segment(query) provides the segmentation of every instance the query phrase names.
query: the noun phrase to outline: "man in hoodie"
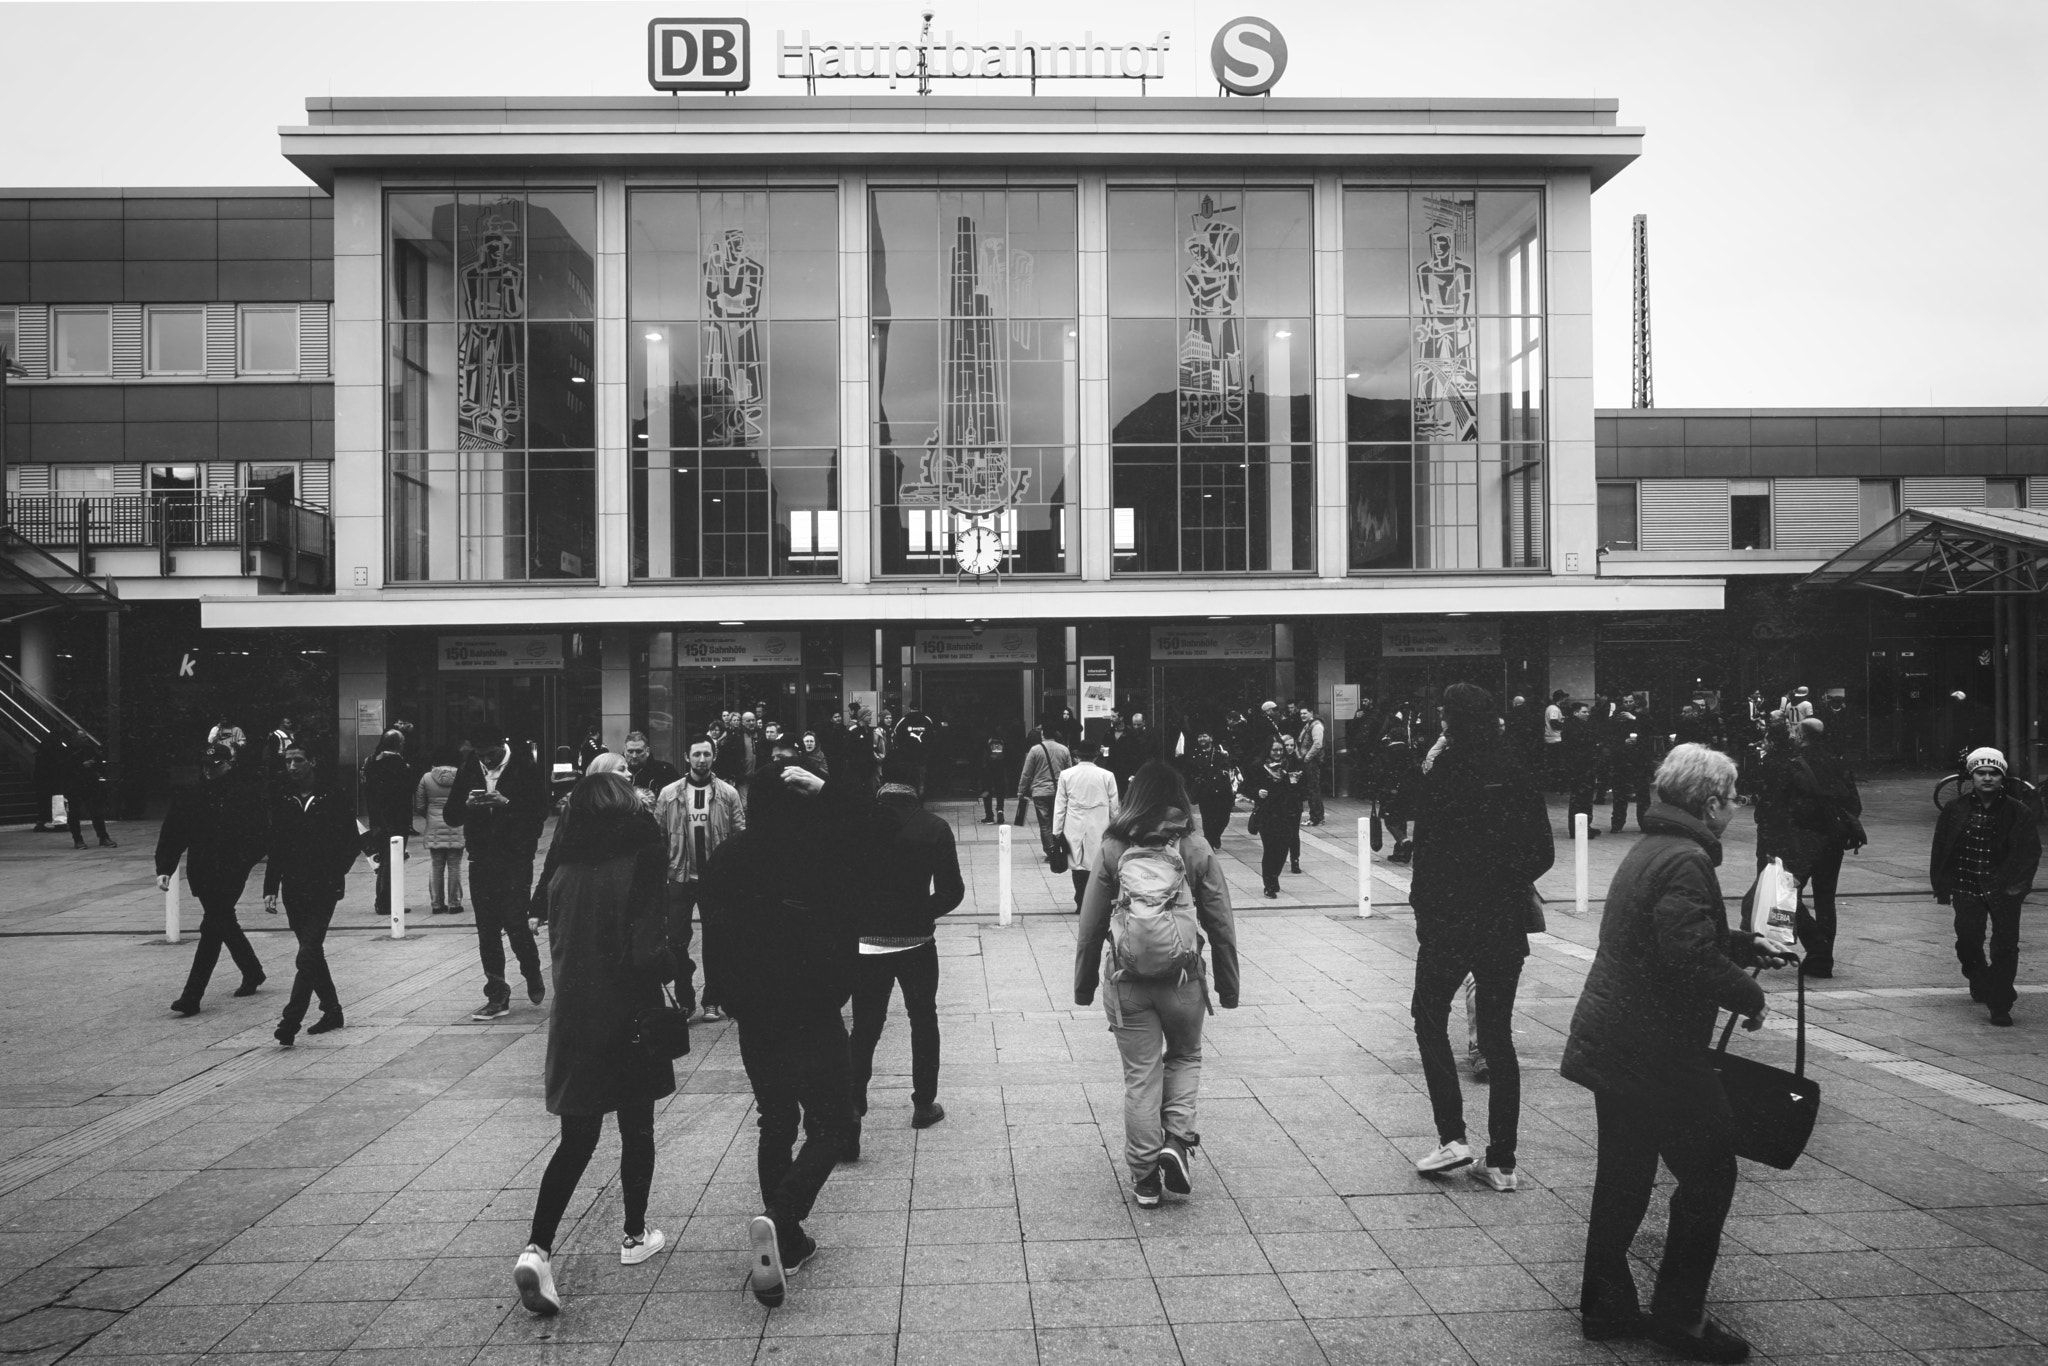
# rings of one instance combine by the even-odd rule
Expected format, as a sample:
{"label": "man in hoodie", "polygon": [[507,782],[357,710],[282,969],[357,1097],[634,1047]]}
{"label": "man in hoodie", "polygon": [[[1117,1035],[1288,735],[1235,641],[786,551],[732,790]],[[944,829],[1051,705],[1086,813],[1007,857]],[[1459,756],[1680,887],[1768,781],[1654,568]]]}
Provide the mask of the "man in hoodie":
{"label": "man in hoodie", "polygon": [[1415,785],[1412,899],[1419,947],[1411,1012],[1440,1145],[1417,1162],[1418,1173],[1434,1176],[1473,1164],[1448,1024],[1451,1003],[1468,974],[1475,980],[1479,1044],[1490,1078],[1487,1152],[1475,1174],[1499,1192],[1517,1189],[1516,1152],[1519,1106],[1519,1070],[1509,1021],[1527,948],[1533,881],[1553,865],[1555,853],[1543,797],[1502,739],[1493,695],[1472,684],[1454,684],[1444,692],[1447,745]]}
{"label": "man in hoodie", "polygon": [[534,853],[551,807],[546,780],[522,752],[501,735],[485,730],[472,737],[476,752],[460,768],[443,814],[447,824],[463,831],[470,865],[470,887],[486,984],[486,1002],[471,1019],[490,1022],[509,1013],[510,990],[505,975],[503,939],[510,940],[535,1006],[546,1000],[546,986],[533,933],[527,919],[532,890]]}
{"label": "man in hoodie", "polygon": [[351,803],[343,796],[319,790],[317,765],[295,739],[287,746],[283,760],[286,790],[270,795],[270,836],[264,888],[266,913],[276,914],[281,891],[288,922],[299,945],[291,993],[274,1036],[282,1046],[291,1047],[315,995],[320,1001],[322,1016],[305,1032],[318,1035],[343,1027],[344,1020],[337,990],[324,956],[324,940],[336,906],[345,889],[345,878],[359,855],[358,833]]}
{"label": "man in hoodie", "polygon": [[[377,868],[374,913],[387,916],[391,913],[392,884],[388,842],[394,837],[403,841],[412,834],[414,783],[401,732],[394,728],[386,730],[362,771],[363,798],[369,829],[371,857]],[[402,885],[395,891],[402,904],[404,893]]]}
{"label": "man in hoodie", "polygon": [[840,1013],[852,994],[865,891],[874,880],[867,841],[872,827],[871,800],[787,760],[761,767],[749,783],[747,825],[712,855],[703,880],[705,986],[737,1021],[741,1059],[752,1087],[759,1116],[757,1165],[764,1212],[749,1222],[752,1293],[769,1308],[783,1302],[789,1273],[799,1268],[817,1247],[803,1228],[823,1184],[857,1139],[847,1033]]}
{"label": "man in hoodie", "polygon": [[[682,1003],[687,1010],[696,998],[688,952],[693,932],[693,917],[701,902],[704,873],[712,856],[728,839],[746,829],[746,814],[736,787],[714,774],[715,747],[707,735],[692,738],[687,751],[688,774],[660,790],[654,812],[668,839],[669,855],[666,893],[671,945],[677,950],[679,994],[692,997]],[[703,995],[703,1020],[710,1023],[724,1018],[706,983]]]}
{"label": "man in hoodie", "polygon": [[868,850],[873,860],[872,901],[860,941],[853,986],[852,1089],[856,1114],[864,1118],[875,1049],[884,1030],[891,994],[900,983],[911,1030],[913,1128],[924,1129],[944,1119],[946,1110],[936,1100],[941,1042],[935,1003],[940,971],[933,924],[958,906],[966,893],[951,828],[945,820],[923,809],[916,790],[917,766],[905,756],[892,755],[883,767]]}
{"label": "man in hoodie", "polygon": [[176,796],[162,826],[155,856],[158,890],[168,891],[182,857],[186,862],[187,878],[203,909],[199,939],[185,988],[170,1008],[182,1017],[196,1014],[223,945],[244,976],[235,996],[251,996],[266,978],[262,966],[237,918],[235,907],[255,863],[264,857],[268,834],[259,786],[238,774],[236,752],[228,743],[209,742],[202,757],[202,782]]}

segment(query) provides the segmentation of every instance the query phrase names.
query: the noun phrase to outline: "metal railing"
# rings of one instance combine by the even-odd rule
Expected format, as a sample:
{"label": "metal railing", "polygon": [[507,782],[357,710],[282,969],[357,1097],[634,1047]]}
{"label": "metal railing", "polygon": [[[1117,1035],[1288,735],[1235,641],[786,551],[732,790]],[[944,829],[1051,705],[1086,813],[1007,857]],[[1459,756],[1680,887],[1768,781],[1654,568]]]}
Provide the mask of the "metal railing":
{"label": "metal railing", "polygon": [[61,725],[79,733],[95,744],[99,743],[89,730],[76,721],[4,663],[0,663],[0,752],[8,753],[25,768],[32,767],[37,750],[50,733]]}
{"label": "metal railing", "polygon": [[[327,511],[258,494],[177,492],[110,496],[33,495],[9,499],[10,520],[17,535],[44,549],[76,549],[81,572],[89,572],[89,556],[98,549],[156,549],[159,553],[159,576],[172,576],[174,551],[188,548],[239,549],[242,575],[279,578],[290,592],[330,592],[333,586],[332,523]],[[273,555],[279,558],[276,570],[265,568]]]}

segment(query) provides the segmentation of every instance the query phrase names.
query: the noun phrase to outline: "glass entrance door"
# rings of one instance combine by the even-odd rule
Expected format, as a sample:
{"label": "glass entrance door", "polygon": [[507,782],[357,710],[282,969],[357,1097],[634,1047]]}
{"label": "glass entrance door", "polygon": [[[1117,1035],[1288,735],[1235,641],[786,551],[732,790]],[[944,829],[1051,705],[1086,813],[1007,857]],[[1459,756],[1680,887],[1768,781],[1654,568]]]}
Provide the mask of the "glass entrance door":
{"label": "glass entrance door", "polygon": [[[1153,666],[1150,706],[1139,705],[1146,700],[1124,694],[1124,719],[1128,722],[1132,711],[1146,712],[1149,727],[1163,750],[1173,743],[1171,736],[1184,731],[1189,743],[1205,729],[1221,743],[1228,745],[1227,715],[1234,710],[1255,716],[1264,700],[1287,701],[1274,693],[1273,665],[1263,663],[1178,663]],[[1144,758],[1173,757],[1170,753],[1144,756]]]}
{"label": "glass entrance door", "polygon": [[559,744],[573,743],[560,704],[560,675],[550,672],[437,676],[436,714],[442,743],[457,744],[482,726],[501,731],[514,745],[529,744],[536,759],[545,769]]}
{"label": "glass entrance door", "polygon": [[927,797],[973,797],[981,790],[980,762],[985,741],[992,736],[1001,739],[1010,755],[1020,755],[1025,726],[1023,698],[1030,696],[1028,671],[1009,666],[921,668],[917,682],[922,709],[937,724],[936,739],[928,742]]}
{"label": "glass entrance door", "polygon": [[724,713],[766,712],[760,718],[764,725],[770,719],[799,734],[803,728],[800,676],[795,670],[759,671],[736,669],[678,669],[675,675],[680,704],[681,740],[704,732],[710,723]]}

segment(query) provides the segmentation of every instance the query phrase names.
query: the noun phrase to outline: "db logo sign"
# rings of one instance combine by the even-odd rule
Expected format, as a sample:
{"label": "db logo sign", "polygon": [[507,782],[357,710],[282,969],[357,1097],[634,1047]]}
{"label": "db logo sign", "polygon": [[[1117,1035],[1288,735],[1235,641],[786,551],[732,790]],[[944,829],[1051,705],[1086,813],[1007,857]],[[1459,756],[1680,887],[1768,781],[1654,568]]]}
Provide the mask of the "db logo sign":
{"label": "db logo sign", "polygon": [[1285,71],[1288,55],[1286,42],[1276,26],[1261,17],[1244,16],[1226,23],[1217,33],[1212,43],[1211,62],[1217,81],[1229,93],[1248,96],[1264,94],[1271,90]]}
{"label": "db logo sign", "polygon": [[649,80],[653,88],[663,91],[740,91],[750,87],[750,33],[748,21],[742,18],[684,19],[654,19],[649,26]]}

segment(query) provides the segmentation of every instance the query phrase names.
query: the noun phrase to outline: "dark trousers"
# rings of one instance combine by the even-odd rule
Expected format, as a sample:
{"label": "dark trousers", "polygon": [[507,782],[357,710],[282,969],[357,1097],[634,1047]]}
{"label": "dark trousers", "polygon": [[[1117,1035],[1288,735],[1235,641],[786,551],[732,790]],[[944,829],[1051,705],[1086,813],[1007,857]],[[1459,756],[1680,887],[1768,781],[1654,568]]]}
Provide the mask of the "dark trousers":
{"label": "dark trousers", "polygon": [[[1996,894],[1984,895],[1959,891],[1952,894],[1957,955],[1963,974],[1983,1001],[1994,1011],[2009,1010],[2016,999],[2014,984],[2016,973],[2020,915],[2023,898]],[[1989,956],[1987,962],[1985,941],[1987,922],[1989,927]]]}
{"label": "dark trousers", "polygon": [[1089,871],[1083,867],[1075,866],[1070,868],[1070,874],[1074,889],[1075,907],[1077,914],[1080,909],[1089,883],[1090,875]]}
{"label": "dark trousers", "polygon": [[1198,804],[1201,826],[1204,839],[1213,849],[1219,847],[1222,838],[1227,830],[1234,808],[1233,798],[1227,795],[1199,799]]}
{"label": "dark trousers", "polygon": [[1626,827],[1630,802],[1635,804],[1638,829],[1651,801],[1649,776],[1631,769],[1617,773],[1615,778],[1610,828],[1612,832],[1620,832]]}
{"label": "dark trousers", "polygon": [[1461,1090],[1448,1028],[1451,1005],[1468,975],[1474,979],[1479,1048],[1489,1071],[1488,1123],[1489,1141],[1485,1156],[1486,1165],[1506,1169],[1515,1167],[1519,1116],[1519,1066],[1512,1039],[1511,1017],[1525,954],[1512,940],[1499,946],[1425,943],[1418,953],[1411,1014],[1440,1142],[1465,1141],[1466,1131]]}
{"label": "dark trousers", "polygon": [[1717,1080],[1709,1080],[1682,1104],[1596,1091],[1597,1165],[1589,1218],[1581,1295],[1581,1312],[1588,1323],[1613,1323],[1633,1318],[1639,1310],[1637,1290],[1628,1265],[1629,1249],[1649,1205],[1660,1156],[1676,1181],[1650,1313],[1672,1323],[1689,1326],[1701,1319],[1738,1173],[1725,1098]]}
{"label": "dark trousers", "polygon": [[236,903],[244,887],[239,883],[232,889],[194,890],[201,902],[203,911],[198,942],[182,998],[196,1004],[202,999],[223,947],[227,949],[233,961],[245,977],[260,977],[264,971],[236,915]]}
{"label": "dark trousers", "polygon": [[900,984],[911,1033],[912,1073],[912,1101],[921,1106],[935,1101],[942,1045],[936,1010],[939,964],[935,942],[904,950],[882,954],[864,954],[858,957],[852,998],[851,1091],[857,1112],[864,1114],[875,1049],[885,1028],[892,991]]}
{"label": "dark trousers", "polygon": [[542,980],[536,941],[527,919],[531,890],[531,861],[481,860],[471,857],[470,880],[481,962],[486,978],[486,997],[495,1001],[510,1001],[510,991],[505,974],[505,958],[501,935],[510,941],[524,978],[530,983]]}
{"label": "dark trousers", "polygon": [[1302,783],[1307,795],[1307,815],[1311,824],[1321,824],[1326,819],[1322,789],[1322,759],[1304,764],[1302,775]]}
{"label": "dark trousers", "polygon": [[81,820],[89,821],[99,842],[105,845],[109,838],[97,793],[81,793],[76,795],[67,795],[67,829],[76,844],[82,846]]}
{"label": "dark trousers", "polygon": [[985,822],[991,821],[999,825],[1005,824],[1005,799],[1000,788],[991,784],[982,794],[982,798]]}
{"label": "dark trousers", "polygon": [[1261,871],[1266,890],[1276,890],[1291,848],[1298,848],[1299,825],[1291,821],[1284,824],[1276,820],[1270,824],[1261,816],[1260,838],[1262,843]]}
{"label": "dark trousers", "polygon": [[[849,1044],[844,1023],[837,1014],[804,1023],[764,1022],[751,1028],[743,1018],[739,1028],[741,1058],[755,1096],[759,1130],[757,1166],[765,1212],[779,1223],[785,1236],[810,1213],[818,1193],[859,1129],[853,1109]],[[800,1132],[805,1140],[799,1150],[796,1145]]]}
{"label": "dark trousers", "polygon": [[[390,915],[392,891],[389,842],[392,837],[392,831],[376,831],[378,839],[372,859],[376,869],[375,896],[374,904],[376,913],[382,915]],[[401,840],[401,852],[405,848],[403,836],[398,836]],[[401,885],[399,892],[402,905],[403,889]]]}
{"label": "dark trousers", "polygon": [[324,940],[339,898],[332,890],[312,892],[286,884],[282,887],[282,898],[289,925],[298,943],[293,982],[282,1020],[295,1025],[303,1021],[316,994],[324,1014],[340,1012],[339,996],[324,955]]}
{"label": "dark trousers", "polygon": [[1811,893],[1810,901],[1803,898],[1795,916],[1796,937],[1806,950],[1806,963],[1810,968],[1832,971],[1837,928],[1836,909],[1836,892],[1844,857],[1843,847],[1830,843],[1815,859],[1810,879],[1802,888]]}
{"label": "dark trousers", "polygon": [[1592,764],[1577,761],[1566,768],[1568,814],[1567,819],[1567,833],[1576,834],[1576,815],[1583,813],[1588,816],[1589,833],[1592,826],[1591,815],[1594,805],[1595,776]]}
{"label": "dark trousers", "polygon": [[[529,1241],[551,1253],[561,1219],[600,1139],[603,1115],[561,1115],[561,1137],[545,1171],[537,1197]],[[655,1158],[652,1099],[629,1102],[615,1113],[621,1140],[621,1182],[624,1201],[624,1233],[635,1238],[643,1235]]]}
{"label": "dark trousers", "polygon": [[1048,794],[1044,796],[1032,796],[1030,800],[1035,813],[1041,839],[1042,848],[1046,857],[1050,859],[1053,847],[1053,833],[1052,828],[1054,808],[1054,795]]}
{"label": "dark trousers", "polygon": [[669,883],[666,887],[666,906],[670,944],[678,970],[675,987],[679,1005],[686,1011],[694,1010],[698,1000],[694,982],[695,964],[689,955],[694,932],[693,917],[699,899],[700,883]]}

